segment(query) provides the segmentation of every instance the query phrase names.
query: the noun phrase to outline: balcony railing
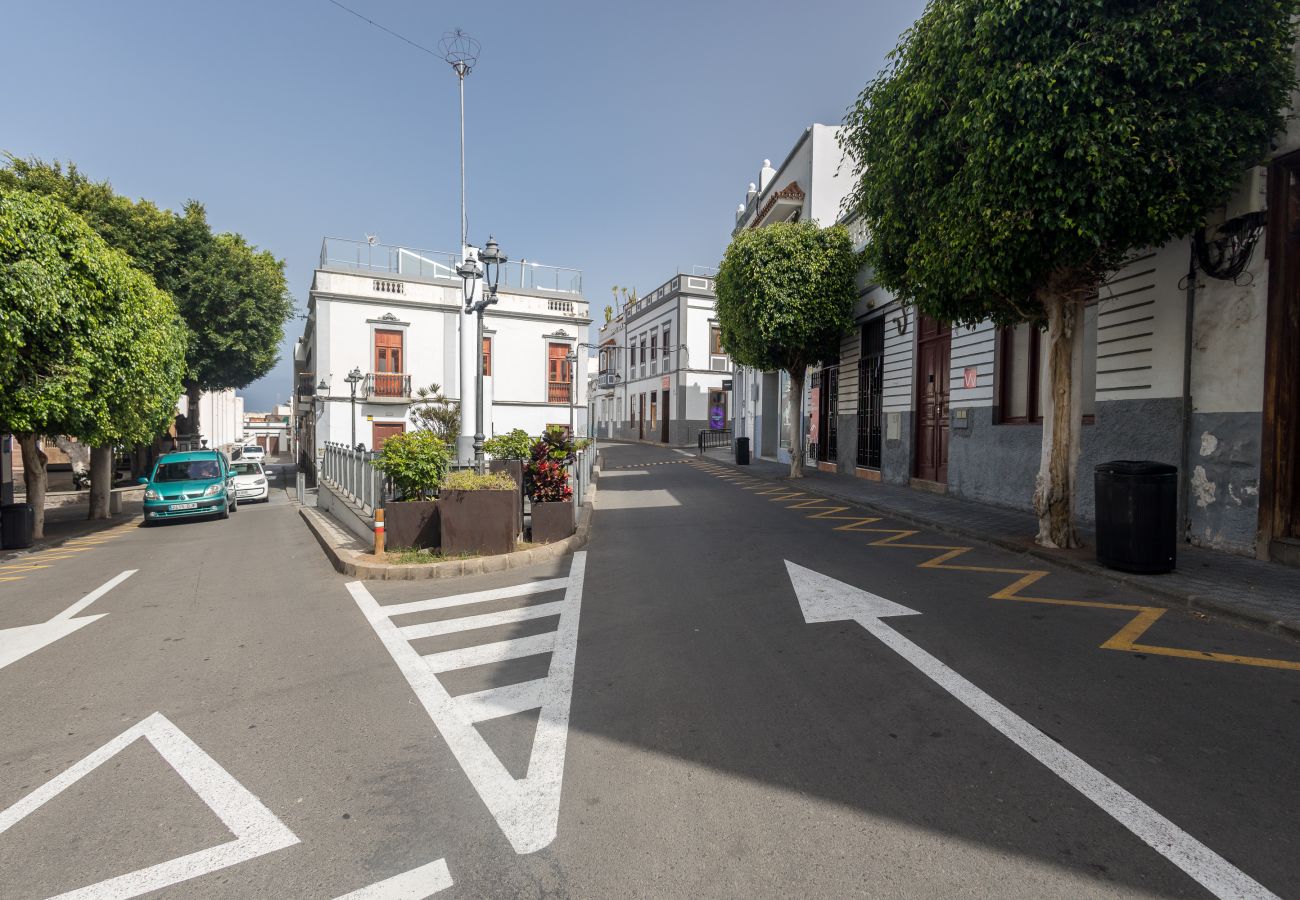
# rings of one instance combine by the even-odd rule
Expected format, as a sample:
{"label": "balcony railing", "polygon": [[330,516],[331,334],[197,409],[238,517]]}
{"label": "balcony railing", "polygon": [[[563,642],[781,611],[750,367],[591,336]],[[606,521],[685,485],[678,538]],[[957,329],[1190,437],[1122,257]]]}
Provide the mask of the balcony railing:
{"label": "balcony railing", "polygon": [[[342,268],[368,273],[383,272],[422,277],[460,280],[455,271],[460,259],[457,254],[441,251],[414,249],[355,240],[328,237],[323,239],[320,257],[320,267]],[[499,286],[502,290],[511,288],[563,294],[582,294],[582,272],[578,269],[545,265],[521,259],[508,262],[502,267]],[[376,282],[376,290],[396,293],[381,280]],[[573,312],[568,310],[553,308],[553,311]]]}
{"label": "balcony railing", "polygon": [[411,395],[411,378],[410,374],[388,373],[370,373],[365,376],[363,388],[365,396],[370,398],[391,399],[408,399]]}
{"label": "balcony railing", "polygon": [[548,403],[555,404],[570,404],[570,385],[566,383],[548,383]]}

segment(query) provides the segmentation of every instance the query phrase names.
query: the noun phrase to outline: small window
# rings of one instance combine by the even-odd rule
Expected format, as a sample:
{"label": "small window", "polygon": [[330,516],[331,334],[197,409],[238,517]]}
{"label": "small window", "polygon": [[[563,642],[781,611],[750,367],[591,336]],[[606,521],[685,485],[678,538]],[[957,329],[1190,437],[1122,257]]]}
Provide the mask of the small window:
{"label": "small window", "polygon": [[721,330],[719,325],[710,325],[710,354],[715,355],[724,355],[725,352],[722,347],[721,340]]}
{"label": "small window", "polygon": [[484,377],[492,377],[492,337],[483,337],[483,373]]}
{"label": "small window", "polygon": [[662,340],[663,348],[664,365],[663,368],[665,372],[669,370],[671,358],[670,354],[671,348],[671,326],[668,322],[663,325],[663,336]]}

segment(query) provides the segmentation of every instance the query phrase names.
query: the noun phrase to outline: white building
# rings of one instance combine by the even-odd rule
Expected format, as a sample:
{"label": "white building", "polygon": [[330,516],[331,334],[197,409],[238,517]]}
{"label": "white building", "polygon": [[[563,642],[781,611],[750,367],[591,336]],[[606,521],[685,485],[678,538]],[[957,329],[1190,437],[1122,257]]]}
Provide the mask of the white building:
{"label": "white building", "polygon": [[600,329],[594,409],[597,437],[693,445],[700,430],[723,430],[730,426],[730,395],[725,382],[731,378],[731,359],[722,351],[716,315],[713,276],[697,268],[693,273],[679,272],[659,287],[625,306]]}
{"label": "white building", "polygon": [[[769,160],[764,160],[757,183],[750,183],[744,202],[736,210],[734,234],[773,223],[811,220],[824,227],[838,221],[844,199],[853,187],[852,168],[836,138],[842,126],[812,125],[807,127],[779,167],[773,168]],[[789,461],[788,376],[785,372],[761,372],[740,367],[736,368],[734,417],[736,437],[750,437],[753,454],[783,462]],[[814,380],[809,377],[803,406],[807,411]],[[803,422],[800,433],[808,436],[811,423]]]}
{"label": "white building", "polygon": [[292,433],[290,427],[292,419],[292,410],[288,404],[275,406],[271,412],[246,412],[243,417],[243,440],[246,445],[255,444],[262,447],[268,455],[273,457],[291,452]]}
{"label": "white building", "polygon": [[[457,402],[463,397],[462,372],[467,373],[472,401],[474,364],[461,365],[461,346],[475,347],[474,317],[464,314],[463,283],[455,273],[456,255],[329,238],[323,242],[320,264],[313,275],[306,326],[295,348],[295,414],[302,447],[321,452],[326,441],[380,449],[386,437],[415,427],[411,405],[418,389],[437,385],[447,399]],[[487,308],[484,318],[484,381],[485,437],[521,427],[534,436],[553,424],[568,428],[572,416],[577,434],[585,430],[585,378],[573,379],[568,354],[581,355],[582,336],[589,324],[588,305],[581,293],[581,271],[521,262],[508,262],[501,271],[498,303]],[[361,375],[354,385],[346,381],[351,371]]]}
{"label": "white building", "polygon": [[[197,406],[198,430],[193,439],[205,443],[208,448],[227,450],[241,441],[243,433],[244,398],[237,395],[234,389],[201,392]],[[189,407],[187,396],[182,394],[177,403],[177,415],[185,415]]]}

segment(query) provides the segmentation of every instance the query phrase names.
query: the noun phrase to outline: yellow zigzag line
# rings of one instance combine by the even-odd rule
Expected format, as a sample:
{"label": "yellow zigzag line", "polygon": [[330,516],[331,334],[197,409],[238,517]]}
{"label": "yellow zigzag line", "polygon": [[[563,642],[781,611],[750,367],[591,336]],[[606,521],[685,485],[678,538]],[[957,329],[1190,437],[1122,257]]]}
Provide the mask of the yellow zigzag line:
{"label": "yellow zigzag line", "polygon": [[1045,570],[951,564],[953,560],[972,551],[974,547],[901,542],[920,533],[916,529],[870,528],[863,526],[880,521],[880,517],[862,517],[838,515],[851,507],[834,504],[825,498],[810,498],[804,493],[779,487],[755,490],[756,496],[767,496],[768,501],[785,503],[787,509],[816,510],[804,517],[846,520],[849,524],[836,526],[836,530],[878,533],[886,536],[869,542],[867,546],[942,551],[937,555],[918,564],[918,568],[954,571],[1000,574],[1019,576],[1012,583],[990,595],[989,599],[1135,612],[1134,617],[1112,637],[1099,646],[1103,649],[1136,652],[1182,658],[1300,671],[1300,662],[1137,643],[1139,639],[1167,612],[1164,608],[1118,603],[1033,596],[1020,593],[1051,574]]}

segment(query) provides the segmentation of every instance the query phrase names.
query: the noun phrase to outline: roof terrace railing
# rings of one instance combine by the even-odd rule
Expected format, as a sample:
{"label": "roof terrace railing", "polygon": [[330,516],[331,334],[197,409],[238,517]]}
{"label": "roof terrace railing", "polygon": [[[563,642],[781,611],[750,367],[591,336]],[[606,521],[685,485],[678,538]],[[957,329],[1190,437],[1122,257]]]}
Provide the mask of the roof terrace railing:
{"label": "roof terrace railing", "polygon": [[[441,251],[421,250],[348,239],[326,237],[322,242],[319,266],[349,269],[368,273],[379,272],[434,278],[459,279],[456,270],[459,260],[458,254]],[[507,262],[501,272],[500,287],[564,294],[582,294],[582,272],[578,269],[545,265],[522,259]]]}

